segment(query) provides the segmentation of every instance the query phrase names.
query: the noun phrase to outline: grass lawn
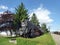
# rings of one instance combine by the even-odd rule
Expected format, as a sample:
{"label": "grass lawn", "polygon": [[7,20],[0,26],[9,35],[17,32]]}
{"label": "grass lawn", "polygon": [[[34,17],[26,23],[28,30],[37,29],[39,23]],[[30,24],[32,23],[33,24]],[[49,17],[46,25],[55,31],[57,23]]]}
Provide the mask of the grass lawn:
{"label": "grass lawn", "polygon": [[26,38],[28,39],[24,38],[20,38],[22,37],[18,38],[17,39],[17,45],[56,45],[50,34],[47,33],[47,34],[42,35],[42,36],[31,39]]}
{"label": "grass lawn", "polygon": [[0,45],[16,45],[14,43],[10,43],[9,41],[10,39],[6,37],[0,37]]}

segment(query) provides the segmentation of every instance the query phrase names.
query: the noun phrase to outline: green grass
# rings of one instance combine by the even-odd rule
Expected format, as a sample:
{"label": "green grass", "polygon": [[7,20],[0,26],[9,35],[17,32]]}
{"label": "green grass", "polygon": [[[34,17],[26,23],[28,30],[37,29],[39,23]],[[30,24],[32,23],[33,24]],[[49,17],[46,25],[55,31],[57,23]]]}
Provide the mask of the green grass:
{"label": "green grass", "polygon": [[42,36],[31,39],[25,38],[20,38],[22,37],[18,38],[17,39],[17,45],[55,45],[55,43],[50,34],[47,33],[47,34],[42,35]]}
{"label": "green grass", "polygon": [[6,37],[0,37],[0,45],[16,45],[14,43],[10,43],[9,41],[10,39]]}
{"label": "green grass", "polygon": [[[45,34],[39,37],[33,38],[29,39],[31,38],[23,38],[21,37],[17,38],[17,44],[17,45],[51,45],[55,45],[55,43],[50,34],[46,33],[48,34]],[[16,44],[12,43],[9,43],[9,41],[11,38],[4,37],[0,37],[0,45],[16,45]]]}

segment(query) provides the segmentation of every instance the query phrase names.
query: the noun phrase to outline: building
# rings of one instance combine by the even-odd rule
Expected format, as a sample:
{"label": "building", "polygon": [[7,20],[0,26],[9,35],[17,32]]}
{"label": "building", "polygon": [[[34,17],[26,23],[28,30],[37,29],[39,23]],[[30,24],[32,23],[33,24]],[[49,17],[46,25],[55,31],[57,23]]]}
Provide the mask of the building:
{"label": "building", "polygon": [[[29,38],[39,36],[43,34],[43,29],[42,31],[40,27],[35,25],[27,19],[26,19],[22,22],[18,23],[21,25],[21,27],[18,27],[18,25],[16,26],[18,29],[17,28],[15,33],[13,30],[14,30],[13,24],[14,16],[13,18],[13,13],[11,13],[11,12],[7,10],[8,11],[3,12],[3,14],[0,14],[1,15],[0,18],[0,33],[4,32],[4,34],[6,34],[8,36],[13,35],[11,36],[18,35],[24,37],[28,37]],[[21,23],[22,24],[20,24],[20,23]]]}
{"label": "building", "polygon": [[[11,31],[12,31],[13,26],[12,26],[12,22],[13,22],[13,13],[12,13],[11,12],[7,10],[7,11],[3,12],[3,14],[0,14],[0,35],[1,33],[4,33],[4,35],[11,35],[12,32]],[[10,33],[11,32],[11,33]]]}
{"label": "building", "polygon": [[22,28],[20,28],[19,33],[20,31],[20,35],[23,35],[21,36],[31,38],[36,37],[42,35],[44,31],[38,26],[34,25],[33,23],[28,20],[24,20],[26,21],[22,22],[21,26],[22,24]]}

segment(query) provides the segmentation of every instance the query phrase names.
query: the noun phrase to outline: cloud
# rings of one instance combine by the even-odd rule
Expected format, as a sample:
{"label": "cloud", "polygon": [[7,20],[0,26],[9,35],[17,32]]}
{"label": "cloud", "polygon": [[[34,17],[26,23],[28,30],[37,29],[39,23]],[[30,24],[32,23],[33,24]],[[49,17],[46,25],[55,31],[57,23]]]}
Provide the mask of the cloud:
{"label": "cloud", "polygon": [[16,11],[15,10],[15,8],[9,7],[4,5],[0,5],[0,11],[3,11],[1,12],[0,13],[0,14],[5,11],[8,10],[12,12]]}
{"label": "cloud", "polygon": [[0,12],[0,14],[3,14],[3,12]]}
{"label": "cloud", "polygon": [[9,7],[4,5],[0,5],[0,9],[7,10],[9,10],[13,11],[15,9],[13,8],[9,8]]}
{"label": "cloud", "polygon": [[0,9],[6,9],[7,11],[8,7],[7,6],[1,5],[0,4]]}
{"label": "cloud", "polygon": [[3,12],[0,12],[0,18],[2,13],[3,15]]}
{"label": "cloud", "polygon": [[[14,12],[15,9],[14,8],[10,8],[10,7],[4,5],[0,5],[0,14],[4,14],[2,13],[7,10],[8,10],[12,12]],[[0,16],[1,18],[1,15]]]}
{"label": "cloud", "polygon": [[9,10],[13,12],[15,11],[15,8],[10,8]]}
{"label": "cloud", "polygon": [[53,22],[53,21],[52,17],[51,19],[49,15],[52,13],[47,9],[44,8],[42,4],[41,6],[35,9],[31,10],[29,14],[30,16],[29,17],[31,18],[33,13],[35,13],[37,17],[37,19],[38,19],[40,23],[46,23],[47,24]]}

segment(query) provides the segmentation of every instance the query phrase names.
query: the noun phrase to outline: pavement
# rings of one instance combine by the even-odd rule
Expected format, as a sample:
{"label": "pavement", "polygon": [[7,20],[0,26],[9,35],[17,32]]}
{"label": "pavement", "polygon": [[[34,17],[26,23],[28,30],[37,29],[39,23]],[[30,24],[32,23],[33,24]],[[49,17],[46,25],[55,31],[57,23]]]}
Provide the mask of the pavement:
{"label": "pavement", "polygon": [[56,44],[56,45],[60,45],[60,35],[51,33],[52,36]]}

